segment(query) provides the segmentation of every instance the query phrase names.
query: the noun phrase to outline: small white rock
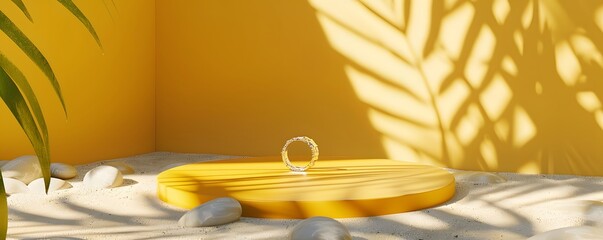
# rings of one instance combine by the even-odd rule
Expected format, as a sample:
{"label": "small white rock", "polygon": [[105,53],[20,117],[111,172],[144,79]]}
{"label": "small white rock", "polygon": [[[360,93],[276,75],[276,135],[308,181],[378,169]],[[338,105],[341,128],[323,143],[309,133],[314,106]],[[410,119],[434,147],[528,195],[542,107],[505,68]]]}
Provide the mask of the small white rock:
{"label": "small white rock", "polygon": [[123,182],[123,177],[121,173],[116,167],[103,165],[92,169],[85,174],[83,181],[84,185],[91,187],[98,188],[110,188],[120,186]]}
{"label": "small white rock", "polygon": [[28,184],[35,179],[42,177],[42,173],[40,165],[36,156],[30,155],[26,155],[17,158],[7,163],[1,168],[3,177],[13,178],[18,180],[26,184]]}
{"label": "small white rock", "polygon": [[62,163],[51,163],[50,168],[51,173],[51,177],[53,177],[61,179],[69,179],[73,178],[77,176],[77,172],[76,168],[68,164]]}
{"label": "small white rock", "polygon": [[125,163],[121,162],[107,162],[103,164],[105,165],[112,166],[118,169],[121,173],[125,175],[129,174],[133,174],[135,172],[133,168],[129,165]]}
{"label": "small white rock", "polygon": [[28,191],[27,185],[20,181],[15,179],[3,177],[3,181],[5,189],[6,195],[10,195],[18,193],[23,193]]}
{"label": "small white rock", "polygon": [[487,184],[499,183],[503,183],[507,181],[506,179],[498,174],[495,173],[485,172],[463,171],[460,171],[452,173],[455,177],[456,181],[461,182],[467,182]]}
{"label": "small white rock", "polygon": [[242,213],[242,208],[239,202],[232,198],[224,197],[211,200],[185,213],[178,221],[178,225],[184,227],[200,227],[220,225],[236,221],[239,219]]}
{"label": "small white rock", "polygon": [[[72,186],[70,183],[58,178],[51,178],[51,179],[48,191],[49,193],[52,192],[60,190],[65,189],[71,188]],[[44,178],[38,178],[30,183],[27,187],[28,187],[30,192],[44,194],[45,192]]]}
{"label": "small white rock", "polygon": [[293,240],[329,240],[333,239],[340,240],[351,240],[352,238],[347,228],[342,224],[336,220],[331,218],[325,217],[314,217],[303,220],[295,226],[291,232],[290,239]]}
{"label": "small white rock", "polygon": [[529,240],[603,240],[603,228],[594,227],[590,226],[579,226],[577,227],[569,227],[557,229],[538,234],[527,239]]}

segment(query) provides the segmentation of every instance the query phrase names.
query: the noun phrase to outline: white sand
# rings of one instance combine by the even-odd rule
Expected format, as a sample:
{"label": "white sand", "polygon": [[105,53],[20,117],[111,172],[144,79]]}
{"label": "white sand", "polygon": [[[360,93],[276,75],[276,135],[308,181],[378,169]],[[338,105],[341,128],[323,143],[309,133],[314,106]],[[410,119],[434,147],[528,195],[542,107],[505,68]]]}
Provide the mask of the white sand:
{"label": "white sand", "polygon": [[[215,155],[165,153],[161,152],[114,160],[126,162],[135,168],[136,173],[125,176],[125,185],[114,189],[94,190],[82,187],[82,178],[87,171],[101,163],[78,166],[78,178],[69,180],[74,188],[51,193],[47,195],[30,193],[16,194],[9,197],[9,238],[16,239],[227,239],[284,239],[298,220],[278,220],[243,218],[237,222],[217,227],[191,228],[179,228],[176,223],[185,210],[167,205],[156,198],[156,176],[164,166],[178,162],[195,162],[230,157]],[[422,211],[366,218],[339,219],[350,231],[354,239],[524,239],[535,234],[554,229],[572,226],[593,225],[581,210],[586,200],[603,201],[603,178],[570,176],[502,174],[509,182],[494,184],[458,182],[456,197],[443,205]]]}

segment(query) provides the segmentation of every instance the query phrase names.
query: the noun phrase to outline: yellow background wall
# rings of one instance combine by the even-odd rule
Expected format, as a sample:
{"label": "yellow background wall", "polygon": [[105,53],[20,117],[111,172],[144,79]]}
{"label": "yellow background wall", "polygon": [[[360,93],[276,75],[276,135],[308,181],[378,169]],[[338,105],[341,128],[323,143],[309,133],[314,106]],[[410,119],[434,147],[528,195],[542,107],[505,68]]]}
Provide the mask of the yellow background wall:
{"label": "yellow background wall", "polygon": [[331,50],[311,7],[304,1],[265,0],[261,1],[208,0],[202,1],[157,1],[157,151],[220,153],[240,155],[278,155],[285,140],[298,135],[308,135],[315,139],[320,146],[321,155],[383,156],[379,135],[372,127],[366,115],[367,107],[356,96],[342,68],[345,59]]}
{"label": "yellow background wall", "polygon": [[[603,6],[597,1],[378,1],[267,0],[259,1],[213,0],[133,1],[104,1],[76,1],[96,27],[105,49],[100,50],[82,26],[54,1],[27,4],[37,24],[30,24],[10,1],[0,2],[0,8],[18,23],[48,57],[63,87],[70,117],[65,121],[59,104],[42,75],[21,53],[10,47],[7,53],[34,79],[49,123],[54,161],[78,163],[155,151],[214,153],[238,155],[278,155],[285,140],[298,135],[307,135],[317,140],[322,155],[340,155],[356,157],[381,157],[424,162],[461,169],[534,173],[563,173],[602,175],[603,146],[603,55]],[[0,119],[12,119],[0,125],[0,158],[10,158],[31,151],[27,141],[3,105],[0,109]],[[5,36],[0,36],[1,46],[12,46]]]}
{"label": "yellow background wall", "polygon": [[[80,22],[56,1],[25,1],[35,23],[30,22],[11,1],[0,1],[0,9],[14,21],[30,38],[47,57],[62,87],[68,111],[68,119],[65,118],[58,99],[54,94],[47,80],[41,72],[4,34],[0,34],[1,51],[17,64],[31,80],[34,89],[37,93],[49,127],[50,143],[53,162],[81,163],[145,153],[154,151],[155,139],[154,107],[155,51],[155,8],[153,1],[141,0],[122,1],[103,1],[81,1],[74,1],[91,21],[101,40],[103,46],[101,50]],[[20,155],[34,153],[29,142],[4,104],[0,104],[0,159],[11,159]]]}
{"label": "yellow background wall", "polygon": [[603,175],[603,119],[602,52],[603,8],[599,2],[586,1],[358,1],[311,1],[157,0],[157,151],[218,153],[240,155],[278,155],[286,139],[298,135],[307,135],[315,139],[320,146],[321,155],[372,156],[424,162],[457,168],[479,170]]}

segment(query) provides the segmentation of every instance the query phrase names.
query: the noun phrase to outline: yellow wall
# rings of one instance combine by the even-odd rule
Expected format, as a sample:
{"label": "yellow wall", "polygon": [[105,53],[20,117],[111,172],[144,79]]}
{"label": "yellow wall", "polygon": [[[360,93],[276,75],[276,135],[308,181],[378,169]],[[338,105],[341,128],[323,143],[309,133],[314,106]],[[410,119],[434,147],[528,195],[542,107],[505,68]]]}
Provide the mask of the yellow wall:
{"label": "yellow wall", "polygon": [[[59,104],[40,72],[2,35],[0,45],[35,81],[49,124],[54,161],[78,163],[155,151],[214,153],[241,155],[278,155],[286,139],[299,135],[308,135],[317,141],[322,155],[342,155],[356,157],[382,157],[423,162],[463,169],[536,173],[567,173],[603,176],[603,88],[600,83],[603,78],[603,5],[597,1],[423,1],[373,1],[273,0],[251,1],[225,0],[176,0],[130,1],[103,1],[80,1],[76,2],[91,19],[105,45],[102,52],[81,25],[54,1],[26,2],[37,24],[30,24],[10,1],[0,2],[0,8],[18,23],[48,57],[63,87],[70,117],[65,121]],[[4,119],[0,128],[0,158],[11,158],[31,151],[28,142],[4,107],[0,106],[0,119]]]}
{"label": "yellow wall", "polygon": [[[30,22],[11,1],[0,1],[0,10],[13,19],[47,57],[62,87],[68,111],[68,120],[64,115],[58,100],[52,91],[47,79],[16,47],[4,34],[0,34],[0,49],[25,71],[39,97],[49,128],[52,162],[81,163],[126,156],[154,151],[154,133],[155,25],[155,7],[153,1],[143,0],[130,0],[126,1],[79,1],[75,2],[91,21],[102,41],[103,49],[101,50],[87,31],[77,20],[56,1],[25,1],[34,21]],[[0,103],[0,159],[8,159],[33,152],[27,139],[4,105]]]}
{"label": "yellow wall", "polygon": [[322,155],[373,156],[425,162],[457,168],[479,170],[603,175],[603,118],[602,53],[603,9],[598,1],[544,1],[536,8],[528,1],[486,1],[370,1],[312,1],[157,0],[157,150],[248,155],[278,155],[285,140],[296,135],[307,135],[317,140]]}
{"label": "yellow wall", "polygon": [[384,155],[378,134],[372,127],[366,115],[368,108],[356,96],[343,70],[344,59],[330,48],[309,4],[302,1],[282,1],[278,0],[246,1],[228,0],[178,1],[158,0],[157,8],[157,151],[218,153],[244,155],[278,155],[282,146],[287,139],[297,135],[308,135],[315,139],[320,146],[321,154],[332,155],[378,156]]}

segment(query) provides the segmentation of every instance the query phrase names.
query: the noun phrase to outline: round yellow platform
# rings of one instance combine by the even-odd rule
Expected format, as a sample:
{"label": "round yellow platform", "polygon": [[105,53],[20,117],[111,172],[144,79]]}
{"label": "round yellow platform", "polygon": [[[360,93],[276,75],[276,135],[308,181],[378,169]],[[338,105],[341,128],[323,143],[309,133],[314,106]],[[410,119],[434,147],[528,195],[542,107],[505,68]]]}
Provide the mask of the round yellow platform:
{"label": "round yellow platform", "polygon": [[448,172],[437,167],[417,163],[380,159],[319,159],[314,167],[303,173],[294,173],[289,171],[279,157],[264,157],[235,159],[188,164],[167,170],[158,175],[158,195],[161,200],[177,206],[190,209],[212,199],[227,196],[237,199],[243,207],[243,216],[248,217],[275,218],[306,218],[314,216],[326,216],[336,218],[373,216],[406,212],[431,207],[447,201],[454,195],[455,189],[454,177]]}

